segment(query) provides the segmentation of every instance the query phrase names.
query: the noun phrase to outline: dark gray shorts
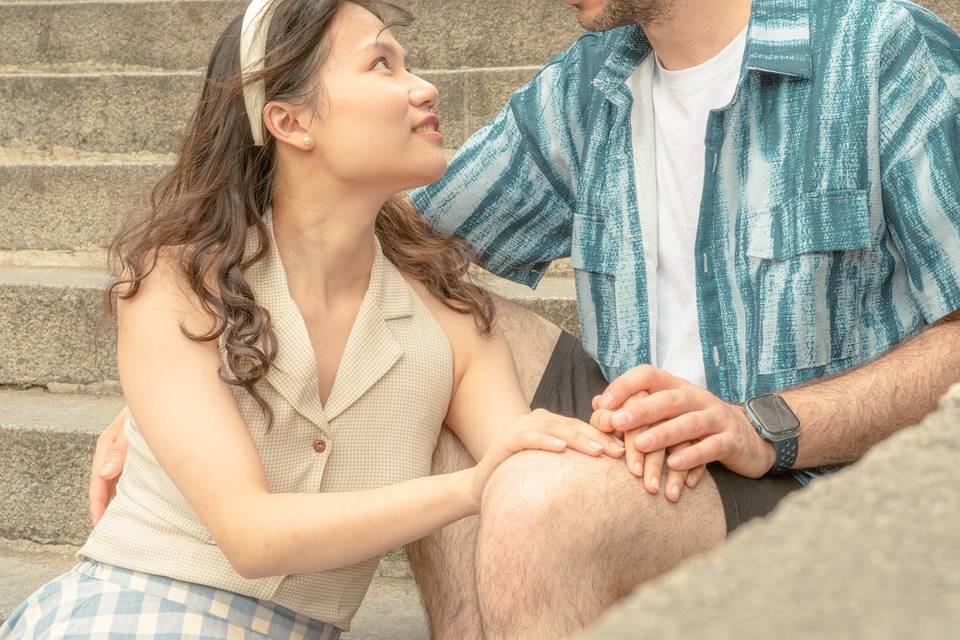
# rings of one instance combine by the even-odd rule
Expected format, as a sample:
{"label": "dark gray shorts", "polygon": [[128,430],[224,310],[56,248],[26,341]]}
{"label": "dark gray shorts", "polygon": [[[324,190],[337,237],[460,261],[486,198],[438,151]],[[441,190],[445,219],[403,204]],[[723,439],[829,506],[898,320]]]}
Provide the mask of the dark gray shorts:
{"label": "dark gray shorts", "polygon": [[[543,408],[558,414],[577,417],[588,422],[592,412],[592,399],[606,388],[608,383],[596,362],[586,353],[578,339],[563,331],[558,341],[531,404],[533,408]],[[771,512],[784,497],[801,486],[799,482],[789,475],[770,478],[748,479],[730,471],[721,465],[715,463],[708,465],[708,471],[716,483],[723,506],[728,534],[741,524],[751,519],[764,516]]]}

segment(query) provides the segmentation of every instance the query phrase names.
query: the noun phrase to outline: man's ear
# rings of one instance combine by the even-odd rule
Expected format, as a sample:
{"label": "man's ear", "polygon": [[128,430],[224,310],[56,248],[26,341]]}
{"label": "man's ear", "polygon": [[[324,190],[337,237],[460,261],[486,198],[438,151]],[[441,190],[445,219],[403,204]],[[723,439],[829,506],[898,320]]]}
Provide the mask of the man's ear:
{"label": "man's ear", "polygon": [[264,126],[279,143],[285,143],[301,149],[308,150],[313,147],[313,143],[305,141],[309,135],[307,129],[300,123],[303,116],[302,109],[295,108],[289,103],[275,101],[267,104],[263,112]]}

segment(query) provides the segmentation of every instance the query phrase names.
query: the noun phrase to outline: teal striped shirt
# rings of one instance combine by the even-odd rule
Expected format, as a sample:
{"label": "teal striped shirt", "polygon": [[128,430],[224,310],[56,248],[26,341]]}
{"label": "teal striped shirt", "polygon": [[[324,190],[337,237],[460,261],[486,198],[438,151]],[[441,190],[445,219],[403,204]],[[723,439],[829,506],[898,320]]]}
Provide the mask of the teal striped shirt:
{"label": "teal striped shirt", "polygon": [[[706,132],[705,178],[696,244],[698,314],[708,389],[733,403],[831,374],[873,359],[960,306],[960,39],[942,20],[906,0],[754,0],[744,61],[734,100],[710,115]],[[640,117],[630,120],[634,99],[624,82],[635,70],[652,78],[651,46],[636,25],[585,35],[514,94],[506,107],[459,151],[442,181],[413,193],[414,202],[434,228],[468,239],[488,270],[535,288],[552,259],[572,258],[583,342],[609,380],[642,363],[650,363],[656,332],[657,203],[651,96],[637,96]],[[630,138],[639,135],[642,154],[635,158]]]}

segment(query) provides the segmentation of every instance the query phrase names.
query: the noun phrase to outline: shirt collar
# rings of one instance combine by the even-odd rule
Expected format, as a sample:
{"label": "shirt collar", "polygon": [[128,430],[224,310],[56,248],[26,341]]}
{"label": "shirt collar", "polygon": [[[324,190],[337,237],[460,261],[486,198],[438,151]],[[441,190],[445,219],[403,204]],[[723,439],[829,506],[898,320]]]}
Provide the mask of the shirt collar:
{"label": "shirt collar", "polygon": [[[265,376],[267,381],[299,412],[322,429],[358,400],[396,364],[403,354],[403,349],[391,326],[392,322],[414,316],[414,292],[398,270],[384,255],[379,239],[375,238],[375,254],[368,286],[343,351],[332,389],[324,407],[319,401],[317,369],[312,343],[299,308],[289,293],[286,276],[273,233],[272,209],[268,208],[262,217],[267,231],[266,253],[246,269],[245,277],[258,304],[268,311],[278,344],[275,360]],[[255,226],[249,226],[244,256],[248,260],[258,253],[261,242]]]}
{"label": "shirt collar", "polygon": [[[809,6],[809,0],[754,0],[747,37],[746,60],[745,68],[758,71],[805,78],[812,77],[812,61]],[[639,25],[629,25],[612,31],[606,37],[610,38],[609,48],[611,52],[594,80],[593,85],[615,103],[628,98],[624,82],[653,50]]]}
{"label": "shirt collar", "polygon": [[754,70],[804,78],[810,78],[812,74],[812,60],[809,0],[754,0],[748,36],[747,51],[747,68]]}

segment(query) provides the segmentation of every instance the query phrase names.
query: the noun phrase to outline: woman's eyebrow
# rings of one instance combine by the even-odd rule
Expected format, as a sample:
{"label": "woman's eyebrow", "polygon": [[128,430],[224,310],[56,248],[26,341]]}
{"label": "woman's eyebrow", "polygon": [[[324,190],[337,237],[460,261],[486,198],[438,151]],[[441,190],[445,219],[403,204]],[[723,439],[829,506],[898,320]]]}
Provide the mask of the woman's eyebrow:
{"label": "woman's eyebrow", "polygon": [[389,56],[399,57],[405,64],[407,63],[406,52],[390,43],[378,41],[376,41],[364,47],[364,51],[369,50],[374,50]]}

